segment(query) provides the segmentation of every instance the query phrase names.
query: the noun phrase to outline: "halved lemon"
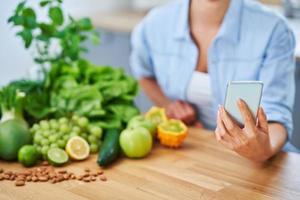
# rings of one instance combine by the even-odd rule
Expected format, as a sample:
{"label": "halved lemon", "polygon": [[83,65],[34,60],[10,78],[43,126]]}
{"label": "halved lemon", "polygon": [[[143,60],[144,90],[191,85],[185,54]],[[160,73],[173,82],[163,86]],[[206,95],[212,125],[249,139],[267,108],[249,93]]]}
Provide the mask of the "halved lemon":
{"label": "halved lemon", "polygon": [[75,160],[83,160],[87,158],[89,156],[90,152],[90,148],[86,140],[79,136],[74,136],[69,139],[66,145],[66,151],[71,158]]}

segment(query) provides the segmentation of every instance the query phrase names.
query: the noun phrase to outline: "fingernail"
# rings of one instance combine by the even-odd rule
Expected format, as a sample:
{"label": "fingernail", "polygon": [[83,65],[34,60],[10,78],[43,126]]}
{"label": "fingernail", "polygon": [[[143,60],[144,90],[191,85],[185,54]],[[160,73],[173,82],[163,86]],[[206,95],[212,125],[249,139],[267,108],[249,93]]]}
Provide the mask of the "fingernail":
{"label": "fingernail", "polygon": [[243,101],[240,97],[237,102],[238,102],[238,104],[242,105],[243,103]]}

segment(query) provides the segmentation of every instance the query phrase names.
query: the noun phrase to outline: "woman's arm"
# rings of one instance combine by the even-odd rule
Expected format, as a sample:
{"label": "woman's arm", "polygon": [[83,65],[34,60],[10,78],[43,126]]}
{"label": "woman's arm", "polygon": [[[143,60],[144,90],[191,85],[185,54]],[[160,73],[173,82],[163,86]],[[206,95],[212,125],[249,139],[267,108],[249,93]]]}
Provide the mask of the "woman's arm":
{"label": "woman's arm", "polygon": [[[192,105],[186,102],[180,101],[179,100],[173,101],[166,97],[154,78],[146,77],[140,79],[140,84],[144,90],[147,95],[154,104],[165,108],[167,113],[168,117],[181,120],[190,125],[194,124],[196,122],[197,118],[196,112]],[[199,122],[195,125],[199,126]]]}
{"label": "woman's arm", "polygon": [[146,94],[155,105],[162,107],[165,107],[172,102],[170,100],[165,96],[154,78],[151,78],[145,77],[140,79],[140,84],[144,90]]}
{"label": "woman's arm", "polygon": [[287,134],[288,136],[286,129],[281,123],[272,122],[270,123],[269,121],[269,134],[272,151],[272,155],[271,156],[275,155],[277,153],[281,150],[284,145],[286,140],[287,140]]}

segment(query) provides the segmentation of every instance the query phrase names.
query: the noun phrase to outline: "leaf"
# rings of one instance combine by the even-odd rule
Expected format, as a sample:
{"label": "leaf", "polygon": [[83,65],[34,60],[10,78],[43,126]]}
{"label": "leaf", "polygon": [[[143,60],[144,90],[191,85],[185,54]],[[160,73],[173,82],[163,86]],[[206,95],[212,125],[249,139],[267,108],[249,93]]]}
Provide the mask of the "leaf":
{"label": "leaf", "polygon": [[58,25],[62,25],[64,21],[63,13],[60,7],[51,7],[49,10],[49,16],[54,24]]}
{"label": "leaf", "polygon": [[33,38],[32,33],[30,29],[24,29],[24,30],[17,33],[17,35],[19,35],[23,40],[25,44],[25,48],[29,48],[29,47],[31,44]]}
{"label": "leaf", "polygon": [[13,24],[18,26],[19,25],[23,25],[24,23],[24,18],[20,16],[13,16],[8,19],[8,23],[13,23]]}
{"label": "leaf", "polygon": [[90,36],[90,38],[93,44],[99,44],[100,42],[100,38],[98,33],[97,32],[93,32]]}
{"label": "leaf", "polygon": [[39,26],[41,30],[42,34],[49,36],[52,36],[55,32],[56,30],[54,26],[50,24],[42,23],[40,24],[39,25]]}
{"label": "leaf", "polygon": [[51,1],[49,0],[45,0],[40,2],[40,6],[43,7],[51,3]]}
{"label": "leaf", "polygon": [[49,42],[50,39],[49,36],[43,34],[39,34],[41,35],[36,36],[36,39],[42,41]]}
{"label": "leaf", "polygon": [[27,29],[28,28],[32,29],[37,27],[36,19],[36,15],[34,10],[31,8],[25,8],[22,13],[22,17],[24,18],[24,25]]}
{"label": "leaf", "polygon": [[15,81],[9,84],[15,87],[19,90],[26,93],[26,94],[23,107],[26,112],[31,116],[32,116],[36,119],[41,119],[45,117],[52,112],[49,106],[49,97],[48,93],[44,90],[42,82],[27,80],[18,80],[20,81]]}
{"label": "leaf", "polygon": [[127,123],[127,122],[135,116],[141,113],[139,111],[135,106],[132,105],[124,104],[110,104],[107,109],[111,111],[117,117],[123,121]]}
{"label": "leaf", "polygon": [[79,29],[87,31],[87,30],[91,30],[93,27],[93,26],[90,19],[88,18],[83,18],[79,20],[78,19],[77,23],[79,27]]}
{"label": "leaf", "polygon": [[26,1],[23,1],[18,4],[16,9],[15,12],[17,15],[21,12],[25,5]]}
{"label": "leaf", "polygon": [[101,118],[101,120],[96,120],[91,122],[92,125],[98,126],[104,129],[119,128],[123,127],[122,126],[121,120],[112,115],[108,115],[106,116],[104,117],[106,118]]}

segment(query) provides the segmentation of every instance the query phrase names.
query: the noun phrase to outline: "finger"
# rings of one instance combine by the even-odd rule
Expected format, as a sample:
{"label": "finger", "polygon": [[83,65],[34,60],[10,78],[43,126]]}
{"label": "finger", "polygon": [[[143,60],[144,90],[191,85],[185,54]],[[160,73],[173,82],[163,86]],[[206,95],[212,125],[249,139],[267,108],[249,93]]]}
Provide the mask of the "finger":
{"label": "finger", "polygon": [[[243,118],[246,130],[247,129],[254,130],[255,128],[255,120],[249,108],[245,102],[241,99],[239,99],[237,103],[241,114]],[[251,132],[253,132],[252,130]]]}
{"label": "finger", "polygon": [[231,143],[224,140],[223,139],[220,134],[219,129],[217,126],[215,133],[215,134],[217,141],[226,147],[232,150],[233,150],[233,145]]}
{"label": "finger", "polygon": [[193,112],[193,109],[191,113],[188,109],[185,109],[189,107],[189,104],[186,103],[181,101],[178,101],[175,103],[176,107],[178,113],[177,114],[178,119],[182,120],[183,121],[188,124],[192,124],[195,120],[195,117],[192,112]]}
{"label": "finger", "polygon": [[194,108],[189,104],[185,102],[181,102],[181,103],[183,107],[189,116],[190,115],[194,115],[195,113]]}
{"label": "finger", "polygon": [[194,123],[194,127],[199,128],[203,128],[203,126],[201,122],[197,121]]}
{"label": "finger", "polygon": [[182,106],[184,110],[185,115],[187,119],[190,122],[188,123],[193,123],[195,122],[197,118],[194,110],[192,106],[187,103],[183,102],[182,101]]}
{"label": "finger", "polygon": [[267,118],[264,111],[262,107],[260,107],[258,113],[258,127],[262,129],[264,131],[262,132],[268,133],[268,123]]}
{"label": "finger", "polygon": [[224,124],[226,129],[229,133],[231,135],[234,137],[239,137],[241,129],[240,128],[232,119],[229,115],[225,110],[223,106],[220,107],[220,112],[221,120],[222,120]]}
{"label": "finger", "polygon": [[220,110],[218,110],[217,123],[218,132],[220,136],[221,140],[223,140],[227,142],[232,142],[232,139],[230,135],[226,129],[221,118]]}
{"label": "finger", "polygon": [[185,114],[183,109],[180,103],[179,102],[175,102],[174,105],[174,114],[176,119],[183,120],[185,118]]}
{"label": "finger", "polygon": [[175,118],[173,105],[172,104],[168,106],[166,112],[166,113],[169,119],[170,118]]}

